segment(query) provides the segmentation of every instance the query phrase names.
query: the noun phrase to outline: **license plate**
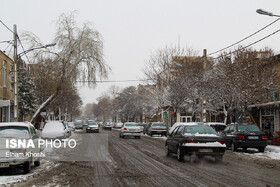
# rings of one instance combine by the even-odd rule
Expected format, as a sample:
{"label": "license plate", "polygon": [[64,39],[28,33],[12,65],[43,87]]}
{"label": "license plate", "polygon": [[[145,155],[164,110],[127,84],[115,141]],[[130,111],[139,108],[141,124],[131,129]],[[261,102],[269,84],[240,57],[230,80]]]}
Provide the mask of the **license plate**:
{"label": "license plate", "polygon": [[252,139],[255,140],[260,138],[257,136],[248,136],[248,139]]}
{"label": "license plate", "polygon": [[0,168],[4,168],[9,167],[9,163],[0,163]]}
{"label": "license plate", "polygon": [[199,152],[204,152],[202,153],[209,152],[213,152],[213,150],[211,149],[199,149]]}

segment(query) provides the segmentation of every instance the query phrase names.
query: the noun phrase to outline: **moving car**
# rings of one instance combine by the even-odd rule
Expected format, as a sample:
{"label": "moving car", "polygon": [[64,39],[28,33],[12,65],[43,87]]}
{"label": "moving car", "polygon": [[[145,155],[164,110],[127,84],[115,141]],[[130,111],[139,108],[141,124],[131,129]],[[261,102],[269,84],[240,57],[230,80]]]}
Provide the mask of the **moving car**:
{"label": "moving car", "polygon": [[214,122],[207,122],[209,123],[205,123],[205,124],[210,126],[216,130],[216,132],[220,133],[228,126],[224,123]]}
{"label": "moving car", "polygon": [[[8,123],[0,123],[0,169],[19,167],[23,167],[24,173],[29,173],[31,169],[31,165],[38,166],[40,165],[40,157],[36,157],[28,156],[29,153],[36,154],[40,154],[41,150],[38,146],[39,135],[32,124],[28,122],[12,122]],[[28,147],[24,148],[20,147],[12,148],[7,148],[7,141],[12,139],[30,141],[32,141],[35,146],[34,148]]]}
{"label": "moving car", "polygon": [[122,128],[123,124],[124,123],[119,122],[117,124],[116,122],[115,128],[119,128],[118,129]]}
{"label": "moving car", "polygon": [[125,138],[127,136],[134,136],[136,138],[140,139],[141,131],[141,130],[138,124],[133,122],[126,122],[120,130],[119,134],[120,138]]}
{"label": "moving car", "polygon": [[75,125],[75,129],[83,129],[83,122],[79,120],[80,121],[75,121],[74,124]]}
{"label": "moving car", "polygon": [[95,122],[89,121],[87,126],[86,131],[87,133],[92,132],[100,133],[99,132],[99,127],[97,122]]}
{"label": "moving car", "polygon": [[166,125],[162,122],[152,122],[150,127],[147,130],[147,134],[151,136],[154,136],[152,135],[157,134],[162,136],[164,136],[162,135],[167,136],[167,129]]}
{"label": "moving car", "polygon": [[42,138],[45,139],[64,139],[68,137],[69,137],[68,131],[67,130],[63,123],[59,121],[48,121],[45,125],[42,131]]}
{"label": "moving car", "polygon": [[216,131],[211,127],[203,125],[181,124],[174,129],[171,134],[167,139],[165,145],[165,152],[167,156],[173,153],[177,153],[177,158],[180,162],[184,159],[184,155],[189,155],[187,156],[195,155],[199,158],[206,156],[210,156],[214,157],[216,161],[221,161],[223,157],[226,147],[224,140],[220,137]]}
{"label": "moving car", "polygon": [[105,130],[112,130],[112,124],[109,122],[105,122],[104,124],[103,122],[103,127],[101,127]]}
{"label": "moving car", "polygon": [[236,151],[239,147],[243,149],[243,151],[247,150],[247,148],[257,148],[260,152],[264,152],[265,148],[267,145],[267,141],[268,137],[266,136],[264,132],[261,131],[257,125],[253,124],[248,124],[243,123],[239,124],[231,124],[225,128],[221,135],[225,140],[226,146],[230,148],[231,148],[232,151]]}

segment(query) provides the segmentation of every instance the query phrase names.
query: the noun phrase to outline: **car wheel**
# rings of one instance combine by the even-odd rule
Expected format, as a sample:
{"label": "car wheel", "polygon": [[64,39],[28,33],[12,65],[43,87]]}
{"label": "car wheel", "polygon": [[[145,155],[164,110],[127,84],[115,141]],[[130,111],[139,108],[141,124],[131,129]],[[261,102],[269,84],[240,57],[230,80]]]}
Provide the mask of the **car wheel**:
{"label": "car wheel", "polygon": [[221,162],[223,158],[223,155],[216,155],[215,158],[216,163],[217,162]]}
{"label": "car wheel", "polygon": [[23,166],[24,174],[26,174],[30,173],[31,169],[31,162],[29,161],[27,162],[25,162]]}
{"label": "car wheel", "polygon": [[184,155],[182,151],[178,145],[177,152],[177,160],[179,161],[183,161],[184,159]]}
{"label": "car wheel", "polygon": [[260,147],[262,148],[258,148],[259,152],[263,153],[265,149],[265,147]]}
{"label": "car wheel", "polygon": [[35,167],[40,166],[40,161],[39,160],[34,162],[34,166],[37,166]]}
{"label": "car wheel", "polygon": [[170,151],[168,145],[166,143],[165,148],[165,155],[168,156],[170,155]]}
{"label": "car wheel", "polygon": [[232,152],[237,151],[237,146],[234,145],[234,143],[231,143],[231,150]]}

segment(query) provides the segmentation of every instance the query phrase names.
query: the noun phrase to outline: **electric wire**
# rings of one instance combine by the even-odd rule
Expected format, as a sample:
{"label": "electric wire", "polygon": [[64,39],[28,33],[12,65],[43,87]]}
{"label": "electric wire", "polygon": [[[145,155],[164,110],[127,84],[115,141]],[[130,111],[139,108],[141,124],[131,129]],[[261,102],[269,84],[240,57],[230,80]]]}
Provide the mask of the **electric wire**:
{"label": "electric wire", "polygon": [[139,80],[141,79],[137,80],[114,80],[116,81],[112,80],[106,80],[100,81],[102,80],[92,81],[75,81],[78,82],[88,82],[103,83],[109,83],[124,82],[141,82],[153,80],[154,79],[145,79]]}
{"label": "electric wire", "polygon": [[14,33],[1,19],[0,21],[10,32]]}
{"label": "electric wire", "polygon": [[212,59],[217,59],[221,57],[222,56],[227,56],[231,54],[235,53],[251,46],[259,42],[263,41],[263,40],[268,38],[273,35],[279,32],[280,30],[279,28],[278,30],[277,30],[274,32],[256,41],[248,45],[236,50],[220,56]]}
{"label": "electric wire", "polygon": [[247,39],[251,37],[265,29],[270,26],[276,22],[280,20],[280,18],[277,19],[269,24],[262,28],[250,35],[240,40],[239,41],[232,44],[224,48],[217,51],[213,52],[207,55],[210,55],[208,56],[215,54],[231,47],[242,42]]}

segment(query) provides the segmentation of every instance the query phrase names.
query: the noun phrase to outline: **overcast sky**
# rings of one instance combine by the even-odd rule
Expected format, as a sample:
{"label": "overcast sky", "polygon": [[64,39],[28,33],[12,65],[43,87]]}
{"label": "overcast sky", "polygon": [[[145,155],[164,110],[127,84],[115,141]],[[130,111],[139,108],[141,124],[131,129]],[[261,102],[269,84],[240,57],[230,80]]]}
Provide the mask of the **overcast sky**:
{"label": "overcast sky", "polygon": [[[45,44],[53,42],[55,31],[55,22],[62,13],[66,13],[77,10],[78,12],[76,19],[80,25],[85,22],[92,22],[97,30],[100,32],[104,40],[104,50],[106,62],[112,69],[109,80],[135,80],[143,77],[142,69],[145,61],[149,59],[150,54],[159,49],[167,45],[173,44],[190,47],[198,51],[202,54],[203,49],[207,49],[208,54],[223,48],[236,42],[262,28],[276,19],[276,17],[264,16],[256,13],[256,9],[260,8],[271,11],[276,14],[280,14],[280,0],[78,0],[3,0],[1,3],[0,20],[6,24],[9,28],[13,29],[13,24],[17,25],[19,34],[26,30],[36,34]],[[95,102],[97,98],[113,84],[123,88],[130,85],[136,85],[140,82],[128,82],[124,83],[99,83],[95,89],[89,89],[85,87],[80,87],[80,95],[83,100],[84,104]],[[280,54],[280,32],[264,40],[253,46],[256,50],[268,46]],[[242,45],[247,45],[256,41],[274,32],[280,28],[280,20],[274,24],[255,36],[243,42]],[[0,28],[0,41],[12,40],[12,34],[1,23]],[[0,43],[0,50],[6,50],[8,55],[10,50],[7,43]]]}

